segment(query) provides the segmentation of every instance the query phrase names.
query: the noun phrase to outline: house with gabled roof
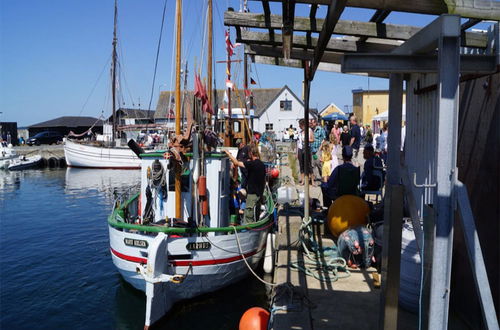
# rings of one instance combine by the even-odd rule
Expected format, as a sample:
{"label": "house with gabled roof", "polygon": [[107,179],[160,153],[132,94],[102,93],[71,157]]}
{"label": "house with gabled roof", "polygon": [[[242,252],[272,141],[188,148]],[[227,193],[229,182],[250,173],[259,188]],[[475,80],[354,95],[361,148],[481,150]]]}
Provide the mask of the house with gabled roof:
{"label": "house with gabled roof", "polygon": [[[280,139],[284,131],[291,125],[298,129],[298,121],[303,115],[304,105],[301,99],[286,85],[281,88],[256,88],[251,90],[253,97],[253,105],[254,109],[251,113],[251,119],[255,131],[263,132],[266,131],[274,131]],[[168,123],[173,121],[175,116],[173,111],[175,107],[174,91],[161,91],[154,118],[156,122]],[[232,118],[242,118],[244,111],[246,99],[243,89],[231,92]],[[227,116],[227,104],[224,100],[225,96],[225,90],[216,90],[217,99],[216,104],[218,115]],[[184,93],[184,104],[192,108],[193,96],[194,91],[188,91]]]}

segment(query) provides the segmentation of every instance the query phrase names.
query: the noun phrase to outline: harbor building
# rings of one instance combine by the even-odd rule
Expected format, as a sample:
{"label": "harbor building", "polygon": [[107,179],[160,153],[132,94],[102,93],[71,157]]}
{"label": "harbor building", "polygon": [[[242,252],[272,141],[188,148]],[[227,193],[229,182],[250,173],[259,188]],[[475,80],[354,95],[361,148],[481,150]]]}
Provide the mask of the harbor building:
{"label": "harbor building", "polygon": [[70,131],[76,134],[80,134],[85,132],[89,129],[92,128],[93,133],[97,133],[102,134],[103,130],[103,124],[102,120],[94,117],[84,116],[63,116],[54,119],[42,122],[28,126],[28,131],[30,137],[40,132],[47,131],[54,131],[58,132],[63,135],[68,135]]}
{"label": "harbor building", "polygon": [[[389,90],[370,90],[356,89],[352,90],[353,100],[353,113],[358,119],[360,123],[372,125],[372,121],[374,120],[374,117],[378,115],[388,111],[389,107]],[[404,104],[406,99],[406,95],[407,94],[403,93],[403,102]]]}

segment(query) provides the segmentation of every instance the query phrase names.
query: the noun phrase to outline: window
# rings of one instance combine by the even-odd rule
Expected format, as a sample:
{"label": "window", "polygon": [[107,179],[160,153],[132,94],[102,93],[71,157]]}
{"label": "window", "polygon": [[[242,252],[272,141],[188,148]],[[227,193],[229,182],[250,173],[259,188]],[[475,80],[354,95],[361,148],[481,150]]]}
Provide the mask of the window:
{"label": "window", "polygon": [[290,100],[284,100],[280,101],[280,110],[283,111],[291,111],[292,109],[292,101]]}
{"label": "window", "polygon": [[266,123],[265,126],[266,131],[272,131],[273,129],[273,124],[271,123]]}
{"label": "window", "polygon": [[233,124],[233,129],[235,133],[237,133],[241,132],[241,125],[240,121],[234,121]]}

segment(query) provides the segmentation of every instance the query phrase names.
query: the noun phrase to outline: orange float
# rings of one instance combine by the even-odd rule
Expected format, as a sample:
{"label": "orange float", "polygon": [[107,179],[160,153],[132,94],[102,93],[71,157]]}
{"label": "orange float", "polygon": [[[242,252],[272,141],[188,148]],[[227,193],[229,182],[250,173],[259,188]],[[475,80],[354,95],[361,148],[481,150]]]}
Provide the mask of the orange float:
{"label": "orange float", "polygon": [[270,317],[270,313],[266,310],[260,307],[252,307],[245,312],[242,316],[239,323],[239,330],[267,330],[268,324]]}

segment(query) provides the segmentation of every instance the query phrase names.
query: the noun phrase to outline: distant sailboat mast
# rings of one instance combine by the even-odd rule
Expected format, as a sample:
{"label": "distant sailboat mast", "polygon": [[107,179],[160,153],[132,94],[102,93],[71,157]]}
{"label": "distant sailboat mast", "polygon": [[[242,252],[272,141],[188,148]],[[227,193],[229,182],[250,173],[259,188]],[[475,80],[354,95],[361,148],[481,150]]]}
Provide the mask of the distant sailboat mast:
{"label": "distant sailboat mast", "polygon": [[117,0],[115,0],[114,5],[114,26],[113,39],[112,46],[113,44],[112,62],[112,116],[113,120],[112,129],[112,143],[114,144],[116,136],[116,130],[117,126],[116,119],[116,67],[117,53],[116,49],[117,43]]}

